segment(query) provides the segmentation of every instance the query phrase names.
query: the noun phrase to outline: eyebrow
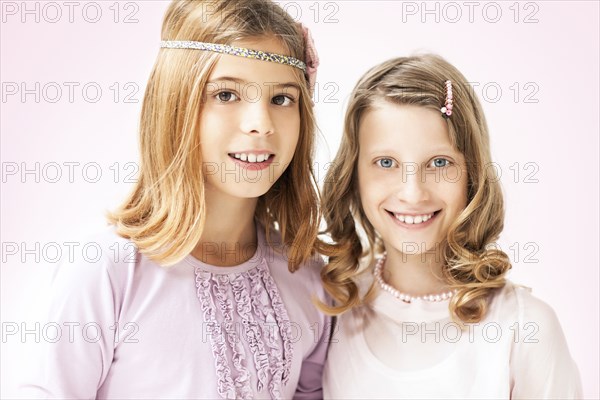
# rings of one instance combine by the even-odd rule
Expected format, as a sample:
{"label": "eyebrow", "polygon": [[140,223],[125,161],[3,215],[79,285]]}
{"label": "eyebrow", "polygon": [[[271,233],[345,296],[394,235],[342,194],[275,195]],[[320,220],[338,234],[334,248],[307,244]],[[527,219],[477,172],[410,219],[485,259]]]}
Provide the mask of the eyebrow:
{"label": "eyebrow", "polygon": [[[243,79],[234,77],[224,76],[222,77],[217,77],[210,80],[207,84],[213,84],[224,81],[229,81],[237,83],[243,85],[249,84],[249,82]],[[280,83],[274,82],[264,82],[270,86],[276,88],[280,88],[291,87],[301,91],[300,87],[297,83],[293,82]]]}
{"label": "eyebrow", "polygon": [[435,148],[430,152],[435,153],[456,153],[460,154],[460,151],[451,146],[441,146]]}
{"label": "eyebrow", "polygon": [[[458,155],[462,154],[458,150],[448,146],[439,146],[441,147],[436,147],[430,150],[427,150],[427,153],[438,155],[442,155],[444,154],[451,155],[449,154]],[[368,152],[369,156],[375,156],[383,154],[397,154],[397,148],[382,147],[378,147]]]}

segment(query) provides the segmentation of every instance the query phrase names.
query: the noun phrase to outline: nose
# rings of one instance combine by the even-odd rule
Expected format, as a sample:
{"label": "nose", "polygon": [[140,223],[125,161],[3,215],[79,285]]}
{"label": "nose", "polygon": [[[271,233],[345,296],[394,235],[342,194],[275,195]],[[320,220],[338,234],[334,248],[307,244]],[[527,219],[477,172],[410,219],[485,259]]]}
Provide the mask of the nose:
{"label": "nose", "polygon": [[420,168],[415,163],[407,163],[409,164],[402,167],[402,171],[401,182],[399,182],[397,190],[397,196],[399,200],[407,204],[416,205],[425,201],[429,200],[429,193],[426,181],[423,178]]}
{"label": "nose", "polygon": [[260,100],[253,103],[249,102],[245,104],[243,114],[241,117],[240,128],[245,134],[260,135],[270,135],[275,131],[269,105]]}

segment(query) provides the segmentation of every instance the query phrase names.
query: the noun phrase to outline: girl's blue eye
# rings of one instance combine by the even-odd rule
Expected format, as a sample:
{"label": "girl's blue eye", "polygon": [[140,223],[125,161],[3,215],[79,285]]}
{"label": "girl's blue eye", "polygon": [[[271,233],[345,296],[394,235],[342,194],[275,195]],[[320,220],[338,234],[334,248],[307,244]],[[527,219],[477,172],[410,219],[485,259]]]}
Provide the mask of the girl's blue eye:
{"label": "girl's blue eye", "polygon": [[238,99],[236,95],[231,92],[225,91],[219,93],[215,96],[217,97],[219,101],[224,102],[229,102],[234,101]]}
{"label": "girl's blue eye", "polygon": [[289,106],[292,102],[293,104],[293,99],[287,96],[283,95],[277,95],[279,96],[274,96],[272,100],[272,103],[280,106]]}
{"label": "girl's blue eye", "polygon": [[442,168],[450,164],[450,161],[446,159],[442,158],[437,158],[432,161],[432,165],[437,168]]}
{"label": "girl's blue eye", "polygon": [[377,161],[377,164],[383,168],[392,168],[394,164],[394,162],[392,159],[388,158],[384,158]]}

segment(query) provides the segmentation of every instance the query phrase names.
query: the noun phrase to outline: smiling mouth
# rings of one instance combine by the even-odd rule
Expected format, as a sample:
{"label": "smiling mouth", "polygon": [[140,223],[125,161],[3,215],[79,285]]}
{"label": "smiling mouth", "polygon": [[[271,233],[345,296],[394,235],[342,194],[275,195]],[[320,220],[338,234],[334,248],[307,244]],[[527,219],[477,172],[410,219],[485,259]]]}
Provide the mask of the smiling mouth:
{"label": "smiling mouth", "polygon": [[417,225],[422,224],[434,218],[442,211],[440,210],[430,213],[416,214],[409,214],[395,213],[391,211],[386,210],[388,214],[393,217],[400,222],[409,225]]}
{"label": "smiling mouth", "polygon": [[274,157],[274,154],[266,153],[259,154],[251,153],[228,153],[229,156],[235,159],[248,163],[261,163],[270,160]]}

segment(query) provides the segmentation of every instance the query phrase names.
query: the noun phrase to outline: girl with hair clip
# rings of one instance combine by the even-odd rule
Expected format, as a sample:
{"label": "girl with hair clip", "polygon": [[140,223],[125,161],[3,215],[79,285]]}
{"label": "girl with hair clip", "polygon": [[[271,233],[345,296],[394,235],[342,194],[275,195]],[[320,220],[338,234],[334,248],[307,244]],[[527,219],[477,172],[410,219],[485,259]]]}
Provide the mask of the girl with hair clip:
{"label": "girl with hair clip", "polygon": [[49,316],[52,322],[72,327],[72,335],[48,344],[29,388],[30,398],[153,398],[233,399],[238,398],[322,398],[321,378],[328,340],[329,319],[312,304],[313,297],[325,298],[319,276],[322,263],[316,252],[319,220],[317,186],[311,169],[315,128],[311,94],[318,61],[309,33],[275,4],[267,0],[221,1],[172,1],[165,14],[160,52],[148,82],[142,108],[140,130],[141,163],[139,181],[121,207],[109,214],[110,228],[92,240],[101,251],[98,261],[78,260],[61,266],[55,278]]}
{"label": "girl with hair clip", "polygon": [[548,305],[531,295],[529,290],[505,279],[511,266],[507,255],[494,245],[503,228],[503,199],[498,179],[487,174],[491,160],[488,131],[481,106],[461,72],[435,54],[393,59],[371,69],[359,81],[350,98],[341,146],[325,182],[322,208],[333,243],[328,264],[321,274],[326,289],[335,300],[334,307],[323,306],[324,311],[339,315],[324,373],[324,398],[413,398],[507,398],[578,398],[581,394],[579,373],[571,357],[557,317]]}

